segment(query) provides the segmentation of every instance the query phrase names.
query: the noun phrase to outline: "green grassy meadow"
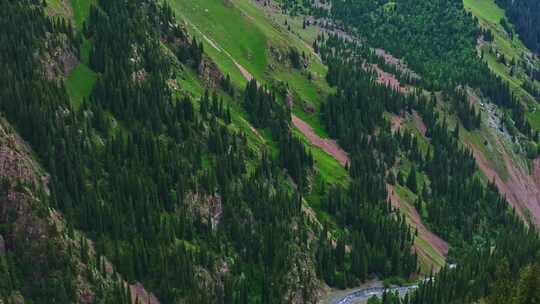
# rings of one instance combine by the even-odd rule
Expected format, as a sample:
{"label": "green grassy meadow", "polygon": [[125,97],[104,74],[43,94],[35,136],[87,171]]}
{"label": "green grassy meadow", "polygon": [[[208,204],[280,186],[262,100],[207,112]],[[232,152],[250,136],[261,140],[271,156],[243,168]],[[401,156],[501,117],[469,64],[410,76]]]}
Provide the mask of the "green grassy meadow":
{"label": "green grassy meadow", "polygon": [[81,63],[76,67],[66,79],[65,82],[66,89],[70,98],[72,102],[76,108],[82,103],[83,99],[89,96],[93,88],[94,84],[97,79],[97,74],[90,69],[84,64]]}
{"label": "green grassy meadow", "polygon": [[69,0],[71,4],[73,11],[73,17],[75,25],[77,29],[81,30],[83,26],[83,22],[88,18],[90,11],[90,7],[92,3],[96,0]]}

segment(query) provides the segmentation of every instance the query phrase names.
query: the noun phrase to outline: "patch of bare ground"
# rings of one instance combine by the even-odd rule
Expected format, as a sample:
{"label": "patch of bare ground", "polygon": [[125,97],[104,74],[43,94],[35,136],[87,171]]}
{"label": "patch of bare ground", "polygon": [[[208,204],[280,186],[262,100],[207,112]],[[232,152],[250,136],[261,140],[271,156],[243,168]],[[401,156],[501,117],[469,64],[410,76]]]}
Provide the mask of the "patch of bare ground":
{"label": "patch of bare ground", "polygon": [[471,143],[467,143],[473,154],[480,169],[486,176],[489,180],[494,182],[500,193],[504,195],[517,212],[527,223],[531,223],[540,228],[540,177],[538,171],[538,159],[533,162],[533,171],[531,172],[512,159],[506,143],[512,142],[512,137],[502,122],[500,116],[496,110],[496,106],[490,103],[483,103],[480,97],[469,89],[467,90],[470,102],[479,106],[486,118],[486,123],[489,130],[494,134],[495,142],[491,144],[496,148],[496,152],[501,156],[502,164],[503,168],[508,172],[507,176],[503,176],[496,170],[497,166],[486,157],[478,147]]}
{"label": "patch of bare ground", "polygon": [[413,117],[413,122],[415,126],[420,132],[425,138],[426,136],[427,128],[423,120],[420,116],[417,111],[413,110],[412,119]]}
{"label": "patch of bare ground", "polygon": [[248,81],[250,81],[254,79],[254,78],[251,73],[236,61],[233,57],[229,55],[231,59],[236,66],[239,70],[244,78]]}
{"label": "patch of bare ground", "polygon": [[540,157],[539,157],[533,162],[534,166],[534,174],[533,172],[534,179],[536,183],[538,189],[540,189]]}
{"label": "patch of bare ground", "polygon": [[483,47],[486,43],[484,39],[484,35],[480,35],[477,39],[476,49],[478,56],[481,56]]}
{"label": "patch of bare ground", "polygon": [[391,123],[391,129],[393,133],[400,130],[402,125],[403,119],[403,117],[399,115],[391,114],[391,119],[390,117]]}
{"label": "patch of bare ground", "polygon": [[199,76],[203,83],[209,87],[213,89],[218,88],[223,78],[223,75],[216,64],[211,60],[205,57],[204,57],[201,62],[198,68]]}
{"label": "patch of bare ground", "polygon": [[421,78],[416,72],[412,71],[402,59],[399,59],[395,57],[391,54],[386,51],[386,50],[380,48],[376,48],[378,49],[375,49],[375,54],[383,58],[386,63],[395,67],[402,73],[414,79],[419,79]]}
{"label": "patch of bare ground", "polygon": [[49,16],[54,17],[62,17],[71,20],[73,19],[73,11],[71,6],[69,2],[69,0],[59,0],[56,5],[54,5],[48,4],[45,10],[45,11]]}
{"label": "patch of bare ground", "polygon": [[305,122],[294,115],[292,115],[292,121],[295,127],[300,131],[307,137],[311,144],[320,148],[328,154],[335,158],[341,165],[346,166],[350,161],[348,153],[341,149],[335,140],[328,139],[324,139],[317,135],[312,128],[312,127]]}
{"label": "patch of bare ground", "polygon": [[160,304],[160,302],[154,294],[150,293],[149,294],[141,283],[137,282],[138,283],[132,284],[130,286],[130,292],[133,304]]}
{"label": "patch of bare ground", "polygon": [[[302,198],[303,202],[302,207],[301,206],[302,211],[312,223],[316,225],[318,229],[322,230],[323,229],[323,225],[320,222],[315,212],[307,203],[305,205],[305,200],[306,199]],[[314,240],[314,235],[313,238]]]}
{"label": "patch of bare ground", "polygon": [[45,51],[40,58],[42,62],[44,76],[47,80],[60,82],[59,81],[64,77],[68,76],[73,70],[79,62],[76,49],[69,41],[67,35],[63,34],[53,34],[47,33],[45,44]]}
{"label": "patch of bare ground", "polygon": [[[336,159],[341,165],[346,166],[350,161],[347,152],[340,148],[335,140],[328,139],[324,139],[317,135],[314,131],[311,126],[296,116],[297,115],[292,114],[292,121],[294,126],[307,137],[311,144],[320,148],[327,153]],[[234,61],[242,73],[246,80],[250,81],[254,78],[247,70],[235,61]]]}
{"label": "patch of bare ground", "polygon": [[534,161],[534,171],[532,175],[527,173],[522,169],[516,166],[506,151],[503,151],[504,164],[508,172],[508,178],[503,180],[480,150],[472,144],[468,144],[469,148],[473,151],[473,154],[480,169],[490,181],[494,182],[499,190],[507,199],[516,210],[519,215],[527,221],[531,221],[536,227],[540,227],[540,162],[538,159]]}
{"label": "patch of bare ground", "polygon": [[373,71],[377,76],[376,82],[380,84],[386,86],[403,94],[408,93],[408,88],[401,86],[400,81],[396,77],[396,76],[383,70],[376,64],[364,64],[363,67],[364,69]]}
{"label": "patch of bare ground", "polygon": [[[392,185],[387,184],[387,192],[388,198],[394,208],[398,208],[406,213],[411,225],[418,230],[418,238],[422,239],[429,243],[435,251],[444,257],[448,256],[449,247],[448,243],[428,229],[423,223],[420,216],[415,208],[411,206],[404,206]],[[418,254],[428,260],[432,259],[429,253],[421,246],[419,246],[415,241],[414,248]],[[433,265],[437,265],[434,261]]]}
{"label": "patch of bare ground", "polygon": [[538,184],[538,180],[535,180],[535,174],[531,175],[515,165],[509,155],[505,152],[504,157],[505,164],[508,169],[509,177],[506,183],[510,191],[507,193],[507,197],[516,204],[521,205],[519,206],[528,212],[524,212],[528,218],[530,214],[530,220],[538,227],[540,227],[540,189]]}

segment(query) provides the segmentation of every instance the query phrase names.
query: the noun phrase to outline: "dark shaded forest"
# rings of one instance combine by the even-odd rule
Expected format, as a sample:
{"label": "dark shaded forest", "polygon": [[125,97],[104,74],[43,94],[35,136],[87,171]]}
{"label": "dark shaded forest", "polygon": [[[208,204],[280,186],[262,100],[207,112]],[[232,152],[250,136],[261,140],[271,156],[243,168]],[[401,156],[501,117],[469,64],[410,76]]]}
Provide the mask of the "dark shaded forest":
{"label": "dark shaded forest", "polygon": [[495,2],[505,10],[507,16],[515,27],[517,32],[522,40],[530,49],[538,54],[540,53],[540,2],[533,0],[521,0],[517,1],[503,0],[496,0]]}

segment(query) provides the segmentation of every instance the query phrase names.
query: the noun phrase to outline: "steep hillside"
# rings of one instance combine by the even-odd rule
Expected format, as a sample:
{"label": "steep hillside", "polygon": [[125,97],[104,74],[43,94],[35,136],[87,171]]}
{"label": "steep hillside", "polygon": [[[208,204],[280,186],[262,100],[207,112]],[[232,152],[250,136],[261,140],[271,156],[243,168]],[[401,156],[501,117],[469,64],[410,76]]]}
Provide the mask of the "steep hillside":
{"label": "steep hillside", "polygon": [[506,10],[507,15],[512,24],[514,25],[521,38],[529,48],[538,54],[540,51],[540,40],[539,36],[540,18],[540,7],[537,1],[521,1],[517,2],[501,0],[497,0],[496,3]]}
{"label": "steep hillside", "polygon": [[[471,102],[483,109],[486,127],[481,128],[480,132],[467,136],[465,140],[473,149],[482,170],[489,179],[495,181],[500,191],[504,193],[526,220],[536,224],[540,223],[540,189],[537,185],[537,178],[534,174],[537,155],[536,148],[537,135],[530,141],[520,138],[505,121],[504,110],[487,104],[485,100],[478,97],[476,93],[469,93]],[[502,9],[493,1],[473,0],[464,2],[466,8],[476,17],[486,32],[478,41],[477,49],[492,71],[510,84],[511,89],[525,107],[526,117],[538,133],[538,112],[540,97],[537,93],[540,84],[534,76],[540,65],[540,61],[523,43]]]}
{"label": "steep hillside", "polygon": [[[2,64],[6,71],[2,80],[9,85],[3,93],[1,109],[9,120],[32,146],[51,177],[51,207],[63,213],[70,225],[91,236],[97,253],[107,257],[129,284],[141,282],[163,302],[212,303],[217,297],[246,302],[315,302],[323,275],[333,286],[349,286],[379,271],[382,276],[408,276],[416,270],[416,257],[410,250],[412,236],[402,219],[393,217],[381,194],[359,206],[353,222],[333,214],[326,201],[333,199],[328,188],[343,198],[342,206],[353,205],[352,194],[342,189],[350,183],[346,171],[337,160],[318,147],[308,151],[292,129],[289,106],[295,101],[309,102],[296,95],[312,94],[314,87],[297,91],[271,78],[263,79],[265,87],[253,81],[246,86],[231,81],[203,51],[206,47],[185,32],[185,28],[174,20],[171,7],[150,3],[101,1],[90,7],[84,32],[68,23],[69,14],[52,22],[43,12],[41,4],[3,3],[4,12],[20,19],[3,18],[5,25]],[[281,68],[296,69],[291,79],[310,82],[304,57],[294,48],[275,53],[283,62]],[[52,56],[58,50],[72,54],[96,76],[95,83],[64,67],[62,56]],[[32,20],[35,31],[18,36],[11,30],[23,21]],[[80,89],[68,90],[71,76],[91,88],[88,96]],[[63,44],[56,48],[47,48],[49,37],[61,37]],[[43,77],[43,61],[55,68],[53,77]],[[350,255],[343,256],[345,243],[356,248],[353,263]],[[90,43],[87,65],[84,58],[85,43]],[[74,294],[67,294],[67,302],[76,301]],[[83,95],[82,100],[74,98],[73,92]],[[335,256],[341,256],[342,262],[334,264]],[[18,90],[35,85],[40,89]],[[27,77],[14,77],[21,73],[27,73]],[[349,241],[350,232],[356,243]],[[318,81],[325,84],[321,74]]]}
{"label": "steep hillside", "polygon": [[[317,53],[311,47],[318,34],[325,31],[317,26],[302,27],[302,23],[298,24],[298,18],[289,18],[275,3],[252,1],[219,1],[194,4],[188,1],[174,1],[179,16],[190,25],[195,36],[199,35],[205,44],[205,50],[213,60],[219,63],[228,60],[212,53],[217,49],[233,62],[241,79],[249,80],[254,77],[269,85],[284,82],[288,90],[284,97],[293,110],[292,122],[299,131],[298,135],[305,138],[307,143],[311,144],[316,166],[323,181],[332,183],[337,180],[342,180],[346,173],[335,163],[335,159],[343,166],[350,162],[346,154],[336,143],[329,139],[326,130],[322,127],[319,116],[321,102],[331,91],[323,76],[326,69]],[[295,68],[288,56],[293,47],[307,56],[304,68]],[[267,46],[263,50],[257,51],[256,47],[260,46],[260,42]],[[436,268],[441,267],[439,256]],[[246,31],[235,31],[243,27]],[[221,66],[223,70],[227,71],[227,67]],[[227,22],[218,22],[224,18]],[[427,265],[432,265],[427,261]]]}
{"label": "steep hillside", "polygon": [[[0,0],[0,64],[2,68],[0,101],[0,303],[216,303],[225,304],[318,303],[322,297],[339,304],[370,293],[366,286],[407,286],[398,290],[411,292],[405,299],[389,294],[381,301],[395,304],[496,302],[515,295],[516,304],[527,303],[528,283],[533,282],[540,239],[534,226],[540,224],[540,159],[538,155],[538,82],[534,76],[540,62],[513,31],[524,31],[491,0],[441,1],[399,0],[395,1],[189,0]],[[505,280],[520,280],[520,287],[500,295]]]}
{"label": "steep hillside", "polygon": [[48,302],[97,303],[136,303],[141,300],[155,298],[140,285],[129,285],[119,277],[108,260],[96,254],[93,243],[78,231],[73,229],[51,205],[49,184],[50,178],[36,161],[31,150],[4,118],[0,116],[0,226],[0,282],[0,303],[44,303]]}
{"label": "steep hillside", "polygon": [[[382,3],[359,3],[332,1],[328,4],[312,3],[300,5],[295,1],[284,1],[283,7],[290,10],[292,14],[304,14],[304,19],[319,18],[325,22],[324,26],[346,40],[351,41],[351,37],[341,34],[343,30],[366,36],[368,44],[379,46],[401,53],[419,71],[434,71],[429,65],[436,62],[428,58],[422,61],[415,57],[419,53],[423,54],[438,53],[443,57],[452,52],[460,52],[467,59],[460,62],[446,62],[441,68],[454,68],[456,72],[463,71],[463,62],[475,62],[464,69],[470,74],[478,68],[485,75],[472,81],[466,77],[460,78],[459,74],[439,74],[438,78],[432,75],[420,73],[425,79],[415,84],[430,91],[440,85],[445,91],[433,95],[431,107],[444,116],[443,129],[453,128],[454,137],[461,138],[463,142],[457,146],[472,144],[473,150],[468,156],[463,155],[461,162],[475,160],[483,174],[478,174],[485,182],[494,181],[494,185],[487,185],[492,192],[495,185],[507,196],[524,220],[534,223],[538,223],[536,216],[538,205],[537,178],[535,174],[537,161],[528,161],[526,157],[535,158],[534,146],[538,140],[536,131],[526,119],[521,105],[535,105],[535,100],[518,95],[515,99],[510,97],[515,88],[508,90],[506,83],[489,74],[486,69],[489,65],[484,65],[475,58],[474,44],[483,32],[469,36],[457,34],[460,38],[456,40],[447,41],[447,47],[442,49],[421,43],[426,34],[425,28],[433,28],[432,18],[443,11],[447,19],[443,31],[431,34],[444,39],[449,39],[444,33],[446,26],[470,33],[476,32],[467,23],[474,25],[474,20],[467,21],[468,17],[458,4],[441,5],[421,3],[413,1],[399,1],[391,5]],[[448,218],[439,220],[433,218],[445,208],[441,202],[431,203],[423,193],[414,204],[429,225],[449,240],[454,250],[458,249],[455,231],[449,234],[444,231],[469,216],[463,210],[469,210],[467,205],[453,206]],[[435,196],[439,202],[445,195],[445,190],[439,192],[437,184],[447,189],[448,185],[448,177],[452,175],[452,170],[434,176],[429,166],[425,172],[424,187],[438,192]],[[452,152],[448,155],[437,146],[442,143],[434,137],[432,121],[433,116],[420,107],[418,111],[427,125],[427,135],[431,148],[435,148],[434,158],[438,153],[451,158]],[[472,93],[459,87],[449,90],[443,87],[458,79],[478,88]],[[401,26],[401,31],[410,31],[399,36],[388,25],[389,19],[398,24],[409,22],[411,26]],[[337,67],[335,74],[336,83],[345,82],[342,76],[349,77],[354,74],[348,73],[344,67]],[[328,127],[338,129],[335,135],[349,137],[345,128],[340,133],[339,116]],[[418,186],[408,181],[416,179],[418,184],[418,173],[413,175],[409,169],[406,185],[411,191]],[[346,65],[351,65],[351,53],[346,51],[340,56]],[[492,174],[492,167],[497,171],[505,172],[509,175],[500,180]],[[392,117],[393,128],[397,130],[402,123],[402,117]],[[445,281],[441,286],[451,283],[455,278],[447,281],[446,270],[439,277]],[[457,198],[454,193],[452,200],[454,204],[467,201],[466,197]],[[468,179],[474,183],[474,178],[469,177],[458,179],[461,186],[466,185]],[[407,19],[417,14],[421,15],[429,11],[426,19]],[[363,13],[372,26],[368,27],[354,22],[366,22],[366,18],[357,18]],[[381,35],[381,31],[365,32],[380,25],[386,34]],[[454,299],[464,296],[474,296],[472,292],[467,294],[453,294],[450,298]],[[458,15],[464,15],[456,19],[448,14],[448,10],[453,10]],[[492,159],[489,163],[481,159],[480,154],[488,155]],[[413,301],[422,301],[423,296],[417,294]],[[336,53],[336,45],[333,41],[331,55]],[[403,174],[399,170],[397,179],[403,181]],[[348,120],[350,125],[363,118]],[[459,270],[452,273],[459,276],[464,270]],[[328,17],[334,18],[334,24],[328,22]],[[350,110],[353,104],[349,101],[348,107],[342,107]],[[475,227],[475,233],[477,238],[481,233]],[[481,8],[476,12],[490,13]],[[416,7],[416,13],[406,13]],[[328,79],[334,70],[330,66]],[[456,22],[460,18],[466,19],[463,23]],[[450,214],[461,214],[457,219]],[[453,153],[462,153],[458,147]],[[328,61],[326,54],[320,56]],[[418,43],[406,47],[407,43]],[[391,86],[397,87],[390,82],[385,82]],[[373,33],[377,33],[378,37],[372,37]],[[483,97],[479,102],[478,94]],[[410,40],[401,43],[404,38]],[[441,81],[435,87],[435,81]],[[493,100],[496,106],[488,102]],[[343,117],[352,116],[343,113]],[[448,227],[441,230],[441,225]],[[441,175],[444,182],[440,184]],[[529,151],[532,142],[533,150]],[[466,260],[460,261],[466,265]]]}

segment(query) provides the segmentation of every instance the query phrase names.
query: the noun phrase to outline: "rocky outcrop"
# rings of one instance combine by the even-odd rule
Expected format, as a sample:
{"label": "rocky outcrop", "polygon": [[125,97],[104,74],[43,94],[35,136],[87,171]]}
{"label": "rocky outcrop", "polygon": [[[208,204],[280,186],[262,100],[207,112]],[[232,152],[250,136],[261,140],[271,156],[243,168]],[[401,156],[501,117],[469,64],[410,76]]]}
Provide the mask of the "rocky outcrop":
{"label": "rocky outcrop", "polygon": [[[4,254],[10,253],[14,258],[7,267],[8,273],[12,267],[26,279],[20,283],[20,290],[12,290],[8,298],[11,303],[27,303],[26,297],[31,298],[36,295],[23,294],[25,290],[38,286],[47,286],[53,282],[73,291],[76,300],[71,303],[96,303],[102,301],[103,293],[113,289],[119,284],[127,285],[115,272],[111,263],[103,257],[99,261],[92,242],[75,230],[69,229],[61,214],[49,207],[48,176],[34,159],[32,151],[4,118],[0,117],[0,224],[2,228],[0,238],[0,263]],[[138,297],[140,303],[148,303],[141,300],[151,299],[150,304],[160,304],[152,293],[147,292],[141,284],[129,285],[134,303]],[[55,290],[50,295],[61,297],[62,292]],[[101,264],[106,265],[103,271],[99,270]],[[3,274],[0,270],[0,280],[4,280]]]}
{"label": "rocky outcrop", "polygon": [[223,75],[216,64],[208,58],[204,57],[203,58],[199,66],[198,71],[200,78],[208,87],[213,88],[218,88],[223,78]]}
{"label": "rocky outcrop", "polygon": [[285,285],[290,287],[285,294],[284,303],[302,304],[307,303],[317,303],[319,298],[321,298],[323,291],[323,283],[317,279],[314,262],[311,258],[308,253],[297,251],[295,256],[292,259],[293,263],[285,276]]}
{"label": "rocky outcrop", "polygon": [[221,219],[222,213],[222,201],[220,196],[214,195],[207,195],[195,193],[190,193],[186,196],[185,201],[188,207],[188,212],[196,218],[203,224],[215,229],[219,223]]}
{"label": "rocky outcrop", "polygon": [[47,80],[59,82],[64,77],[70,74],[72,70],[76,67],[79,62],[77,55],[78,52],[75,47],[71,44],[66,34],[53,34],[47,33],[45,41],[45,49],[41,57],[41,59],[44,71],[43,70],[44,76]]}

